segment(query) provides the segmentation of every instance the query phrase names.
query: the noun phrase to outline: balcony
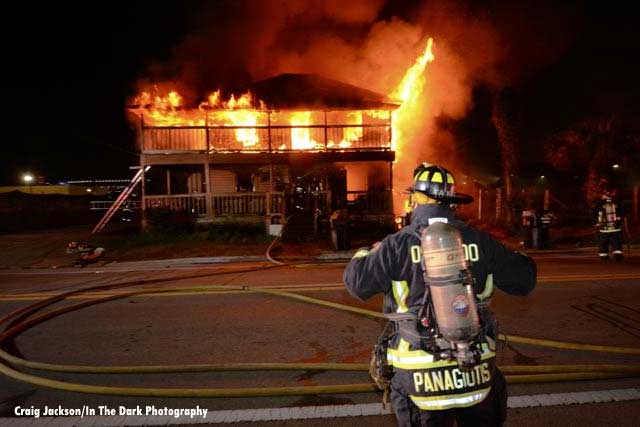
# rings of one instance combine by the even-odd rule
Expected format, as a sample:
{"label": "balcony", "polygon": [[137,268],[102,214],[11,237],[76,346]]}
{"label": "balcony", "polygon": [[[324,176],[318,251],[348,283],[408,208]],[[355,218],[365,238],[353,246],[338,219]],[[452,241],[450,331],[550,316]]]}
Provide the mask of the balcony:
{"label": "balcony", "polygon": [[[228,152],[245,152],[278,153],[303,151],[308,152],[331,152],[373,150],[391,150],[391,113],[387,111],[359,111],[272,112],[256,110],[233,110],[229,111],[176,111],[170,120],[161,121],[151,117],[143,111],[136,111],[138,142],[143,153],[198,152],[205,153]],[[299,114],[304,115],[301,120]]]}

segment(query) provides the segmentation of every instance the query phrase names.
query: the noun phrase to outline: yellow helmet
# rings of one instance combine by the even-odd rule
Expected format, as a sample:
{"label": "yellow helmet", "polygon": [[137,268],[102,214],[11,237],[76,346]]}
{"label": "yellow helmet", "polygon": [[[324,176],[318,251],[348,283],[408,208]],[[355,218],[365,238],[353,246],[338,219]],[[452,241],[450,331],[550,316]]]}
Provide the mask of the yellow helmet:
{"label": "yellow helmet", "polygon": [[414,170],[413,181],[413,185],[409,190],[412,192],[419,192],[429,197],[442,203],[451,204],[467,204],[473,201],[473,196],[455,192],[455,179],[452,173],[443,167],[423,163]]}

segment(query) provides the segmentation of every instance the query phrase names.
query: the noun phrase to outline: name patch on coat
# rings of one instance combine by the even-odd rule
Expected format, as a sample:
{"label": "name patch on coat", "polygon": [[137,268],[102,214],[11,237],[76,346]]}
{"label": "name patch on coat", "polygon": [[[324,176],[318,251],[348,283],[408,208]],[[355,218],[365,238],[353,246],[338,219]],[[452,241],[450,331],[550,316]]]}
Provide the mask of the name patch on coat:
{"label": "name patch on coat", "polygon": [[424,370],[416,370],[412,372],[414,391],[416,395],[423,396],[444,395],[476,390],[485,388],[491,385],[495,368],[495,358],[491,358],[483,361],[470,370],[466,371],[462,371],[455,365],[439,368]]}

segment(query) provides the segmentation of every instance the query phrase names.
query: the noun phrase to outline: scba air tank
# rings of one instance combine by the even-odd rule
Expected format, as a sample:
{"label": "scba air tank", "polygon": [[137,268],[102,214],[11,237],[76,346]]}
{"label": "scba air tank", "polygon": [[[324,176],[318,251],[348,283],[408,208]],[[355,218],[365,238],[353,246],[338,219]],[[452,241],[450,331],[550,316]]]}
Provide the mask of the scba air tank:
{"label": "scba air tank", "polygon": [[454,348],[466,348],[468,342],[474,339],[479,333],[480,325],[475,298],[471,284],[467,280],[468,276],[467,272],[468,266],[465,259],[461,236],[458,230],[448,224],[441,222],[436,222],[422,230],[421,241],[425,271],[425,282],[429,288],[435,316],[435,320],[440,333],[444,339],[452,343]]}

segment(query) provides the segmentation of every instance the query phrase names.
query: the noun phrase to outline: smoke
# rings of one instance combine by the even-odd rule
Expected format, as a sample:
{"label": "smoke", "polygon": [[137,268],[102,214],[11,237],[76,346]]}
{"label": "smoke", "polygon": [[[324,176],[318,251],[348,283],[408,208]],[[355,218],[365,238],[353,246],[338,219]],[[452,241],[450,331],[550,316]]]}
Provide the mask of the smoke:
{"label": "smoke", "polygon": [[480,10],[470,4],[453,1],[426,2],[420,3],[377,0],[320,0],[298,1],[276,0],[211,2],[195,24],[194,33],[176,46],[170,60],[149,67],[150,80],[169,80],[190,88],[189,96],[203,96],[220,87],[234,87],[282,73],[316,73],[385,94],[391,92],[424,49],[427,37],[433,37],[435,61],[428,65],[426,87],[413,121],[407,124],[403,133],[407,140],[401,162],[395,166],[397,178],[403,183],[418,162],[441,163],[456,171],[469,170],[461,161],[460,153],[465,148],[450,131],[439,126],[439,118],[460,119],[470,110],[473,86],[484,85],[496,88],[515,85],[562,53],[570,40],[567,24],[569,13],[543,2],[526,5],[511,6],[508,2],[494,2]]}

